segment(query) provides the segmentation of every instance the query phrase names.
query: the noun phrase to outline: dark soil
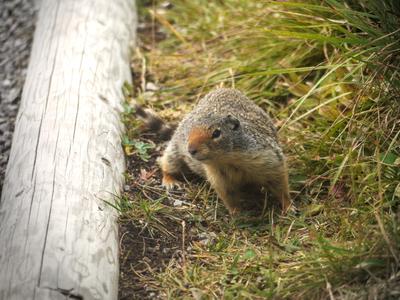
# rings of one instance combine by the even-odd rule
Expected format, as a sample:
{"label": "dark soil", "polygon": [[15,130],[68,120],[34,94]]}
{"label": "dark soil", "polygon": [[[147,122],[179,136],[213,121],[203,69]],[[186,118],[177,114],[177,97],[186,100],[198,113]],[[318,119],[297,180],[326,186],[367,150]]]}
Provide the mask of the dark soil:
{"label": "dark soil", "polygon": [[175,235],[165,235],[158,232],[152,233],[133,221],[128,219],[120,219],[120,271],[119,294],[119,299],[151,299],[158,298],[159,294],[157,289],[142,282],[141,277],[145,278],[150,276],[152,272],[162,272],[171,258],[175,257],[180,259],[182,252],[181,248],[182,242],[182,233],[179,227],[172,223],[168,230]]}
{"label": "dark soil", "polygon": [[[155,285],[151,285],[151,280],[155,273],[161,273],[173,259],[176,264],[183,264],[186,248],[194,238],[190,233],[191,224],[182,223],[186,216],[180,216],[179,212],[175,212],[173,218],[163,214],[155,215],[156,221],[162,223],[162,231],[158,228],[153,228],[151,224],[144,222],[145,217],[138,219],[135,210],[131,208],[132,212],[128,211],[122,214],[119,221],[120,243],[120,267],[119,290],[119,299],[153,299],[160,298],[160,292]],[[172,197],[160,199],[160,195],[165,194],[160,186],[161,180],[161,175],[156,163],[156,158],[161,154],[158,148],[151,153],[150,161],[144,162],[135,155],[129,156],[127,160],[128,165],[126,190],[123,196],[131,203],[140,201],[144,196],[150,203],[160,201],[164,206],[174,208],[174,200],[187,198],[184,191],[171,192]]]}

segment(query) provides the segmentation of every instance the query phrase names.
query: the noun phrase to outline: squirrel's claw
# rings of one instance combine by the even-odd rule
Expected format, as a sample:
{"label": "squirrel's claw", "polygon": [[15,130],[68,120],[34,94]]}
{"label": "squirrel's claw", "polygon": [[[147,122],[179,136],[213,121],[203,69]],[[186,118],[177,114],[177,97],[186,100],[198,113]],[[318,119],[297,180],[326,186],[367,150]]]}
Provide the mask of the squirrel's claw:
{"label": "squirrel's claw", "polygon": [[165,173],[164,172],[162,182],[162,186],[166,188],[169,192],[169,190],[173,190],[175,187],[180,188],[181,186],[180,182],[173,177],[172,175]]}

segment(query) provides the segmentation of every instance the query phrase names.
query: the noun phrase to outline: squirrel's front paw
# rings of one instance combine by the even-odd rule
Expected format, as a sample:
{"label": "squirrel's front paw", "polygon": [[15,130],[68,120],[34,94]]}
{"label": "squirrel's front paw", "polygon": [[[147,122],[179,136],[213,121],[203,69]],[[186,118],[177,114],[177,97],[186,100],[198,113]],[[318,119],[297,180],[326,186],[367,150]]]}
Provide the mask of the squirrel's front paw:
{"label": "squirrel's front paw", "polygon": [[162,182],[162,186],[166,188],[168,190],[173,190],[175,186],[176,187],[180,188],[181,186],[180,182],[177,180],[171,175],[167,173],[164,173],[163,176]]}

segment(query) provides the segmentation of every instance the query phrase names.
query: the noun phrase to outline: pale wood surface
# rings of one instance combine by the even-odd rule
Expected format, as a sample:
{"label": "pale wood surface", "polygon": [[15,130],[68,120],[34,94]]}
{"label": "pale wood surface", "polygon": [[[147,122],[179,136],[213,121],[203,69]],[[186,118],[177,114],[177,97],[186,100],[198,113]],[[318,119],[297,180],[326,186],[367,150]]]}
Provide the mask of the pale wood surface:
{"label": "pale wood surface", "polygon": [[115,211],[102,201],[113,201],[113,195],[119,192],[123,183],[124,161],[120,138],[123,129],[120,120],[122,94],[121,87],[124,81],[130,81],[130,70],[129,66],[130,42],[134,40],[136,21],[134,0],[40,0],[40,8],[31,57],[20,109],[17,119],[11,152],[0,204],[0,299],[116,299],[118,278],[118,234]]}

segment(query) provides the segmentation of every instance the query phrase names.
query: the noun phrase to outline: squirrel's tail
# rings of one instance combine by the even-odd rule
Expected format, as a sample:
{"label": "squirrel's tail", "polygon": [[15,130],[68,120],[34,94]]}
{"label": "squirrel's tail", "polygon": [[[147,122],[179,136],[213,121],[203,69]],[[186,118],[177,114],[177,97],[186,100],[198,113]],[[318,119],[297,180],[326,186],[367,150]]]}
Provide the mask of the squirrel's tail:
{"label": "squirrel's tail", "polygon": [[134,104],[135,113],[138,117],[144,121],[146,127],[149,131],[153,132],[158,135],[161,140],[165,141],[169,140],[172,136],[176,128],[176,125],[167,123],[158,116],[153,110],[144,108],[138,104]]}

